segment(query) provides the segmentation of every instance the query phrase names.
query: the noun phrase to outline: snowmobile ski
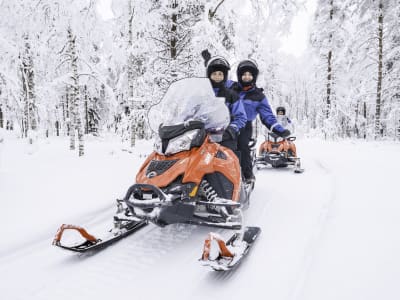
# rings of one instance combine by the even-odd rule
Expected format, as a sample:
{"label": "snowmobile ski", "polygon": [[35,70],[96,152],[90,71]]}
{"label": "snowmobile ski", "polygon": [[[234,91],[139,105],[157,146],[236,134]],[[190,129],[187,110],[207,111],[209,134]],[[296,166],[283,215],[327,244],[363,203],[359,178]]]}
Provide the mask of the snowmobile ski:
{"label": "snowmobile ski", "polygon": [[301,168],[300,160],[298,159],[296,159],[294,167],[294,173],[302,173],[304,172],[304,168]]}
{"label": "snowmobile ski", "polygon": [[[262,230],[258,227],[246,227],[243,232],[236,232],[229,238],[227,242],[223,241],[222,237],[215,233],[210,233],[205,241],[202,256],[200,259],[201,265],[210,267],[214,270],[219,271],[227,271],[232,269],[237,266],[248,253],[252,245],[259,235]],[[219,248],[219,253],[216,259],[210,258],[211,244],[212,240],[217,241]]]}
{"label": "snowmobile ski", "polygon": [[[135,232],[148,224],[148,221],[136,220],[127,220],[120,225],[120,227],[109,230],[106,236],[102,238],[97,238],[89,233],[83,228],[78,226],[72,225],[64,224],[59,228],[53,241],[53,245],[69,251],[77,252],[82,253],[88,251],[96,251],[104,248]],[[65,245],[61,243],[62,236],[65,230],[77,230],[85,240],[84,242],[78,244],[72,245]],[[120,222],[122,220],[116,220]]]}

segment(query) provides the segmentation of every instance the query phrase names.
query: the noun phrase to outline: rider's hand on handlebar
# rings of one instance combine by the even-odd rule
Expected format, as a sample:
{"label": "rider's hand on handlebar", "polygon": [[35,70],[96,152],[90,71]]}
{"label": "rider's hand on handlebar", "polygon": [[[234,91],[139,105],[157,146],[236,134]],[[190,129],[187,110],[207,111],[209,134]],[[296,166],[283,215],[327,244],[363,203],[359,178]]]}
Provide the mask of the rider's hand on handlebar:
{"label": "rider's hand on handlebar", "polygon": [[279,133],[276,133],[283,138],[286,138],[290,136],[291,132],[287,129],[286,128],[283,132]]}
{"label": "rider's hand on handlebar", "polygon": [[223,135],[222,139],[223,141],[230,140],[236,140],[238,135],[238,134],[235,129],[231,126],[228,126]]}

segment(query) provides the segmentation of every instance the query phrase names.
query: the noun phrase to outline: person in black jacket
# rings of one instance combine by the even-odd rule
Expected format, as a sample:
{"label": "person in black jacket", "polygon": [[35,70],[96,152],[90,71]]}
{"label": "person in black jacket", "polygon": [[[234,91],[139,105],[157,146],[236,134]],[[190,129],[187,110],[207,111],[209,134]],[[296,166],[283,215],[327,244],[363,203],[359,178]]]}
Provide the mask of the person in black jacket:
{"label": "person in black jacket", "polygon": [[206,73],[211,82],[214,92],[217,97],[224,97],[226,106],[228,107],[231,117],[231,122],[224,132],[221,144],[222,145],[229,148],[235,152],[237,149],[237,141],[240,130],[245,126],[247,119],[245,112],[244,106],[237,93],[225,87],[230,67],[229,63],[223,57],[213,57],[215,58],[208,57],[208,59],[203,55],[207,69]]}

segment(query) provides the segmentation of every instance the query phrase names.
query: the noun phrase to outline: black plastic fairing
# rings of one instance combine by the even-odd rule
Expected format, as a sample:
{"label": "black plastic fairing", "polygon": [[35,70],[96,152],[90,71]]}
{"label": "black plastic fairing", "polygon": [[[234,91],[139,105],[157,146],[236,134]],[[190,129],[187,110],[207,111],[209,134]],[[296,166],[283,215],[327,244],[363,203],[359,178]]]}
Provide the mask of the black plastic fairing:
{"label": "black plastic fairing", "polygon": [[200,121],[188,121],[190,122],[174,125],[168,126],[164,126],[160,125],[159,132],[159,136],[162,142],[162,148],[163,154],[168,146],[169,141],[172,139],[182,135],[187,132],[198,129],[200,130],[196,137],[192,140],[191,144],[191,148],[194,147],[200,147],[203,143],[206,136],[205,128],[205,124]]}

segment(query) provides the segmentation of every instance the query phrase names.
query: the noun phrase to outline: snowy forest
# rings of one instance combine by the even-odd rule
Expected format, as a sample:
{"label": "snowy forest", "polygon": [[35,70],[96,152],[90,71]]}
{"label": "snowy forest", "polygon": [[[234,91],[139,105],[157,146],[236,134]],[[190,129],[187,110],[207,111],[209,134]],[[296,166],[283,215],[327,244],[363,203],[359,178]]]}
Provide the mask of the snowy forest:
{"label": "snowy forest", "polygon": [[305,9],[303,1],[289,0],[276,1],[272,0],[114,0],[111,5],[112,17],[104,19],[99,12],[99,3],[94,0],[0,0],[0,130],[11,131],[31,143],[52,136],[62,136],[69,139],[69,147],[83,156],[85,149],[85,138],[89,135],[114,134],[133,147],[137,139],[149,139],[153,135],[147,124],[147,112],[150,106],[159,101],[171,82],[186,77],[205,76],[204,62],[200,54],[206,48],[213,54],[226,57],[232,65],[230,76],[235,81],[235,67],[239,61],[249,58],[256,60],[261,72],[257,84],[262,87],[273,108],[282,105],[286,106],[291,117],[304,134],[328,139],[345,138],[400,140],[400,0],[318,0],[310,31],[307,50],[303,55],[296,57],[280,52],[281,36],[289,33],[292,21],[298,12]]}

